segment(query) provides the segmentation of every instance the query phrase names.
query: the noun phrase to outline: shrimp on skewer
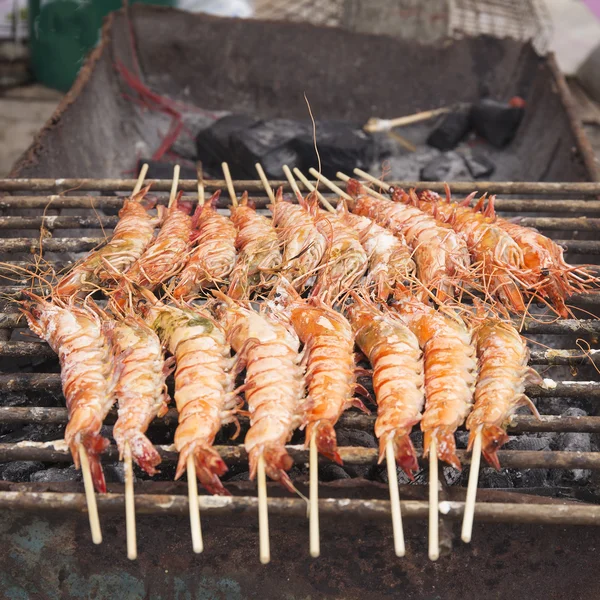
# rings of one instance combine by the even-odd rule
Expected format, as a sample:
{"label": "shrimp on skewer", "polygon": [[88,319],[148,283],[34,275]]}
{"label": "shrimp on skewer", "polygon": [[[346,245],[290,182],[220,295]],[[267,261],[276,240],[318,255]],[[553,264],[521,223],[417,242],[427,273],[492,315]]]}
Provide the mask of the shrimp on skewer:
{"label": "shrimp on skewer", "polygon": [[195,232],[192,237],[195,244],[195,248],[190,255],[183,270],[176,278],[173,296],[177,299],[191,299],[200,289],[213,288],[218,284],[226,281],[234,267],[236,258],[235,240],[236,236],[236,228],[230,219],[217,212],[216,206],[221,190],[217,190],[208,203],[199,205],[192,219],[192,228]]}
{"label": "shrimp on skewer", "polygon": [[79,469],[79,444],[83,445],[88,455],[94,486],[98,492],[106,492],[106,485],[99,457],[110,442],[99,434],[104,420],[115,400],[114,375],[109,342],[103,331],[103,325],[98,315],[89,309],[70,306],[50,302],[27,291],[22,291],[25,298],[21,303],[21,311],[25,316],[31,330],[47,342],[58,355],[61,368],[61,382],[69,414],[69,420],[65,433],[65,440],[72,454],[75,465]]}
{"label": "shrimp on skewer", "polygon": [[319,266],[327,248],[327,242],[324,236],[316,227],[309,204],[302,196],[298,196],[299,205],[283,201],[282,188],[278,188],[272,207],[273,221],[280,241],[283,245],[283,268],[286,276],[297,290],[301,290],[309,278],[315,274],[315,269]]}
{"label": "shrimp on skewer", "polygon": [[457,469],[461,468],[456,452],[454,432],[464,422],[472,407],[476,379],[477,365],[471,334],[462,320],[458,316],[445,314],[413,298],[405,298],[399,302],[398,312],[419,341],[424,357],[426,408],[421,421],[421,428],[424,433],[424,455],[427,455],[432,439],[436,441],[437,453],[440,458]]}
{"label": "shrimp on skewer", "polygon": [[119,213],[119,221],[114,230],[110,240],[102,247],[93,251],[71,269],[58,283],[55,290],[56,298],[67,299],[76,295],[86,295],[96,290],[99,285],[107,283],[115,279],[115,274],[125,273],[135,261],[139,258],[150,243],[156,226],[162,222],[165,207],[158,206],[158,216],[152,216],[148,211],[155,206],[155,201],[143,201],[150,187],[148,186],[132,197],[125,199],[124,204]]}
{"label": "shrimp on skewer", "polygon": [[214,494],[228,494],[219,478],[228,470],[221,457],[212,446],[216,435],[223,424],[235,422],[235,410],[238,403],[234,390],[233,362],[223,329],[206,311],[165,305],[158,301],[147,291],[144,295],[148,302],[142,309],[145,321],[150,324],[176,361],[174,397],[179,415],[179,421],[174,441],[179,457],[175,478],[179,479],[186,469],[188,457],[192,454],[198,478],[207,490]]}
{"label": "shrimp on skewer", "polygon": [[295,429],[305,422],[304,383],[304,371],[300,364],[302,358],[299,352],[299,339],[293,331],[267,314],[263,315],[232,300],[220,292],[214,292],[215,296],[224,302],[221,311],[230,344],[237,354],[237,371],[246,368],[246,378],[243,388],[250,415],[250,427],[245,438],[245,447],[249,457],[251,479],[255,478],[260,458],[264,460],[266,473],[271,479],[281,482],[287,489],[294,490],[293,485],[287,473],[293,463],[285,447]]}
{"label": "shrimp on skewer", "polygon": [[356,337],[356,343],[367,357],[373,368],[373,386],[378,407],[375,431],[380,443],[379,463],[385,458],[387,442],[391,439],[397,463],[412,480],[413,471],[418,469],[417,456],[409,435],[414,425],[421,420],[421,413],[425,402],[423,368],[423,359],[417,338],[399,318],[389,312],[383,312],[377,309],[374,303],[361,299],[357,294],[352,294],[355,301],[348,309],[347,313]]}
{"label": "shrimp on skewer", "polygon": [[354,200],[348,203],[352,212],[372,219],[396,235],[402,235],[413,252],[413,257],[416,264],[419,279],[426,288],[434,290],[440,301],[453,296],[455,289],[468,272],[470,262],[469,255],[465,242],[453,231],[440,225],[432,216],[413,206],[409,206],[369,196],[364,193],[362,186],[356,179],[350,179],[347,184],[347,192]]}
{"label": "shrimp on skewer", "polygon": [[470,432],[468,449],[471,449],[478,433],[482,434],[482,452],[488,463],[498,469],[500,468],[496,452],[508,439],[505,427],[511,416],[520,406],[527,406],[539,417],[537,410],[525,393],[525,383],[529,382],[541,385],[542,381],[540,375],[527,365],[529,357],[529,350],[524,340],[512,324],[497,318],[485,318],[474,330],[479,366],[479,374],[475,391],[475,404],[466,422],[466,427]]}
{"label": "shrimp on skewer", "polygon": [[416,266],[413,260],[411,251],[402,236],[397,236],[367,217],[354,214],[348,211],[345,202],[338,203],[338,210],[344,223],[358,232],[360,242],[367,253],[369,260],[366,278],[366,286],[373,289],[373,296],[377,299],[385,302],[393,291],[397,283],[402,284],[415,276]]}
{"label": "shrimp on skewer", "polygon": [[117,420],[113,429],[113,436],[118,446],[122,460],[125,448],[128,443],[133,457],[139,466],[152,476],[158,471],[154,468],[161,462],[161,457],[145,434],[150,423],[156,416],[161,417],[166,413],[168,398],[165,380],[171,370],[165,359],[161,344],[155,332],[137,317],[128,317],[123,321],[114,323],[107,331],[107,336],[111,343],[117,375],[116,392],[119,407]]}
{"label": "shrimp on skewer", "polygon": [[238,260],[231,274],[231,284],[229,290],[229,296],[234,299],[240,299],[248,297],[251,290],[269,287],[273,283],[275,278],[274,271],[280,267],[282,258],[277,234],[271,220],[264,216],[257,213],[254,206],[249,201],[247,192],[244,192],[240,203],[231,207],[231,220],[237,229],[236,247],[238,251]]}

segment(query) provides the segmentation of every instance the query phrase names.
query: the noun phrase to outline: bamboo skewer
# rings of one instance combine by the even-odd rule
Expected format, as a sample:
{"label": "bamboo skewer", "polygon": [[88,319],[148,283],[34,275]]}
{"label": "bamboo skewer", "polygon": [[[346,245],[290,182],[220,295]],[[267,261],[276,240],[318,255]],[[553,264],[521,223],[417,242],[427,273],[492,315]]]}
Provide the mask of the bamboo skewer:
{"label": "bamboo skewer", "polygon": [[309,525],[310,543],[309,541],[310,556],[315,558],[320,556],[320,538],[318,496],[318,455],[316,441],[316,433],[314,430],[310,438],[309,454]]}
{"label": "bamboo skewer", "polygon": [[94,486],[87,454],[83,444],[79,443],[78,451],[83,478],[90,526],[93,543],[98,544],[102,543],[102,536],[96,500]]}
{"label": "bamboo skewer", "polygon": [[353,171],[355,174],[365,179],[366,180],[379,186],[386,191],[390,191],[389,190],[391,186],[385,182],[375,177],[361,169],[355,168]]}
{"label": "bamboo skewer", "polygon": [[[376,198],[385,200],[389,200],[389,198],[371,188],[364,186],[363,188],[366,194]],[[341,172],[337,172],[336,175],[339,179],[346,182],[350,180],[351,177]]]}
{"label": "bamboo skewer", "polygon": [[255,166],[262,184],[268,196],[269,200],[273,203],[275,202],[275,196],[273,190],[269,184],[268,179],[260,163],[256,163]]}
{"label": "bamboo skewer", "polygon": [[298,186],[296,181],[287,165],[282,165],[282,169],[292,189],[292,190],[296,197],[302,197],[302,193]]}
{"label": "bamboo skewer", "polygon": [[144,163],[141,169],[136,183],[131,196],[135,196],[140,191],[147,174],[149,167],[148,163]]}
{"label": "bamboo skewer", "polygon": [[392,119],[382,119],[374,117],[370,118],[363,127],[363,130],[370,133],[382,131],[388,131],[394,128],[403,126],[423,121],[451,111],[449,107],[435,109],[421,112]]}
{"label": "bamboo skewer", "polygon": [[236,195],[228,164],[225,162],[222,163],[222,168],[227,187],[233,207],[237,207],[238,205],[237,197]]}
{"label": "bamboo skewer", "polygon": [[310,192],[314,192],[325,208],[330,212],[335,213],[336,211],[334,207],[329,202],[325,197],[304,175],[298,168],[294,168],[294,173],[307,189]]}
{"label": "bamboo skewer", "polygon": [[461,534],[461,538],[466,544],[471,542],[476,498],[479,474],[482,445],[482,433],[480,429],[476,435],[473,446],[469,476]]}
{"label": "bamboo skewer", "polygon": [[129,443],[126,443],[124,450],[125,490],[126,531],[127,541],[127,556],[129,560],[137,560],[137,545],[136,522],[133,477],[133,470],[131,449]]}
{"label": "bamboo skewer", "polygon": [[177,194],[177,190],[179,182],[180,172],[180,165],[175,165],[173,174],[173,178],[170,193],[168,208],[171,208],[176,199]]}
{"label": "bamboo skewer", "polygon": [[200,206],[203,206],[205,203],[205,193],[204,186],[203,169],[201,161],[198,161],[196,165],[197,176],[198,182],[197,186],[198,190],[198,201]]}
{"label": "bamboo skewer", "polygon": [[439,558],[439,513],[438,466],[437,445],[436,438],[432,437],[429,449],[429,548],[428,553],[430,560],[435,561]]}
{"label": "bamboo skewer", "polygon": [[269,531],[268,514],[267,495],[266,476],[264,458],[261,453],[258,458],[257,473],[258,495],[258,509],[259,531],[259,555],[261,564],[266,564],[270,562],[270,552]]}
{"label": "bamboo skewer", "polygon": [[398,477],[392,439],[390,437],[386,445],[386,458],[388,479],[390,498],[390,505],[392,518],[394,545],[396,556],[401,557],[405,556],[405,542],[404,538],[399,495]]}
{"label": "bamboo skewer", "polygon": [[352,197],[327,178],[321,174],[314,168],[310,168],[309,171],[318,181],[322,181],[326,187],[327,187],[333,192],[337,194],[344,199],[352,201]]}
{"label": "bamboo skewer", "polygon": [[200,554],[203,550],[203,540],[201,528],[197,481],[195,465],[193,456],[191,453],[187,459],[187,470],[188,492],[190,522],[193,551]]}

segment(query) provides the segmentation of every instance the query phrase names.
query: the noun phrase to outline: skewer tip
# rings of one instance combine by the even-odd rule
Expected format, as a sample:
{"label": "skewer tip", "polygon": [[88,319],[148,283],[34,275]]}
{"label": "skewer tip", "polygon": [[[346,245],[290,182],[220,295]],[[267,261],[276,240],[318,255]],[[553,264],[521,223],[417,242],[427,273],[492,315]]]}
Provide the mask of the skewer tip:
{"label": "skewer tip", "polygon": [[269,535],[268,512],[267,498],[266,477],[264,458],[261,453],[258,458],[257,471],[258,497],[259,536],[259,556],[261,564],[268,564],[270,561],[270,546]]}
{"label": "skewer tip", "polygon": [[433,436],[429,448],[429,524],[428,555],[430,560],[435,561],[439,558],[439,514],[438,481],[438,464],[437,445],[435,436]]}
{"label": "skewer tip", "polygon": [[318,497],[318,454],[316,440],[316,428],[312,433],[309,445],[309,483],[310,487],[309,492],[309,512],[310,556],[315,558],[320,556],[320,535]]}
{"label": "skewer tip", "polygon": [[136,527],[135,506],[133,480],[133,471],[131,447],[127,442],[124,449],[125,488],[126,529],[127,541],[127,556],[129,560],[137,560],[137,540]]}
{"label": "skewer tip", "polygon": [[470,543],[472,538],[472,532],[473,526],[480,465],[482,445],[482,432],[481,428],[477,433],[474,440],[472,451],[471,463],[465,503],[463,520],[461,534],[462,541],[466,543]]}
{"label": "skewer tip", "polygon": [[89,462],[86,451],[82,443],[79,443],[78,450],[83,479],[88,512],[89,521],[92,538],[93,543],[98,544],[102,543],[102,535],[100,525],[94,486]]}
{"label": "skewer tip", "polygon": [[203,540],[201,528],[196,472],[193,454],[190,454],[187,458],[187,470],[188,494],[190,521],[193,551],[198,554],[203,552]]}
{"label": "skewer tip", "polygon": [[390,505],[392,520],[395,554],[399,557],[404,557],[406,552],[401,513],[401,509],[399,495],[398,478],[393,443],[392,439],[389,438],[386,445],[386,458],[388,479],[390,498]]}

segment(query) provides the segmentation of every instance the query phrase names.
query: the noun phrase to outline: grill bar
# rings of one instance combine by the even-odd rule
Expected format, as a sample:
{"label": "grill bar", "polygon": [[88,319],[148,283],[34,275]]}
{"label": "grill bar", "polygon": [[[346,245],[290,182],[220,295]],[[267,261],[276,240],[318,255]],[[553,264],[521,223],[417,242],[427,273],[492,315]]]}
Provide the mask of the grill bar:
{"label": "grill bar", "polygon": [[[480,522],[524,523],[551,525],[600,525],[600,506],[565,503],[539,504],[495,503],[479,502],[474,518]],[[0,510],[38,511],[43,510],[64,510],[85,513],[87,509],[85,495],[80,493],[28,492],[2,491],[0,495]],[[349,512],[356,517],[388,521],[390,517],[390,502],[385,500],[321,498],[319,502],[319,513],[326,516],[347,518]],[[231,513],[255,517],[258,507],[257,497],[229,497],[200,495],[199,506],[203,515],[230,517]],[[136,513],[184,516],[190,511],[187,496],[177,495],[135,494]],[[298,498],[268,498],[269,515],[306,519],[306,502]],[[107,493],[98,495],[97,501],[100,512],[123,513],[124,494]],[[401,502],[402,516],[407,519],[426,519],[428,515],[428,502],[411,500]],[[445,519],[461,520],[464,509],[464,502],[446,501],[440,504]]]}
{"label": "grill bar", "polygon": [[[500,450],[498,456],[501,466],[508,468],[529,469],[533,468],[550,469],[579,469],[600,470],[600,452],[531,451]],[[71,462],[72,458],[65,442],[61,440],[48,442],[24,442],[0,444],[0,462],[18,461]],[[353,447],[339,447],[339,453],[345,464],[370,466],[378,463],[378,450],[373,448]],[[224,446],[214,445],[215,449],[228,464],[247,464],[247,455],[243,446]],[[289,445],[286,449],[296,464],[304,464],[308,462],[308,451],[301,446]],[[164,462],[177,462],[179,456],[173,445],[155,445]],[[111,445],[102,455],[102,460],[111,461],[120,459],[117,446]],[[457,450],[457,456],[463,465],[470,464],[471,456],[464,450]],[[328,459],[319,456],[319,461],[324,464],[331,463]],[[419,460],[422,467],[428,465],[428,459]]]}
{"label": "grill bar", "polygon": [[[512,433],[539,432],[567,432],[600,433],[600,417],[587,416],[583,417],[553,416],[543,416],[540,420],[533,416],[515,415],[508,425],[508,430]],[[68,421],[68,409],[59,407],[0,407],[0,424],[51,424],[66,425]],[[337,426],[372,431],[375,423],[376,416],[353,413],[344,413],[339,420]],[[153,423],[169,426],[178,422],[178,414],[175,409],[170,409],[164,417]],[[117,412],[112,410],[105,420],[105,425],[112,425],[116,421]],[[239,417],[240,423],[247,424],[247,418]]]}

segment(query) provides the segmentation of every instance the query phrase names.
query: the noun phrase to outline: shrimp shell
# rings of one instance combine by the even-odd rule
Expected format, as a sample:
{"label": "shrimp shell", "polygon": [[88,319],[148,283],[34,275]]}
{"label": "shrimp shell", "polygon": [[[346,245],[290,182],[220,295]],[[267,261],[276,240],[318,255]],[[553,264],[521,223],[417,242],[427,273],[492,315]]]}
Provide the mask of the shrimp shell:
{"label": "shrimp shell", "polygon": [[412,472],[418,469],[417,455],[409,436],[414,425],[420,421],[425,400],[424,391],[423,358],[416,337],[402,321],[391,314],[380,311],[372,303],[363,301],[355,296],[355,303],[348,309],[348,315],[356,336],[356,343],[369,360],[373,368],[373,384],[378,408],[375,426],[375,433],[379,440],[379,463],[384,459],[388,440],[392,440],[397,463],[412,480]]}
{"label": "shrimp shell", "polygon": [[182,272],[178,275],[173,292],[173,296],[178,299],[189,299],[202,289],[215,287],[217,283],[226,281],[234,267],[236,259],[236,250],[235,246],[236,230],[235,226],[230,219],[223,215],[218,213],[215,207],[220,194],[219,189],[206,204],[199,206],[193,218],[192,227],[198,231],[194,236],[196,247],[192,252]]}
{"label": "shrimp shell", "polygon": [[236,242],[236,247],[238,251],[238,260],[231,274],[231,284],[229,290],[229,296],[234,299],[239,299],[247,297],[252,289],[268,287],[274,280],[274,271],[280,267],[282,258],[277,234],[271,220],[264,216],[257,213],[254,207],[249,203],[247,191],[245,192],[239,205],[231,207],[231,219],[238,231]]}
{"label": "shrimp shell", "polygon": [[459,317],[452,317],[439,312],[415,299],[409,299],[401,303],[400,314],[417,338],[424,355],[426,407],[421,422],[421,428],[424,433],[424,455],[427,455],[432,438],[436,438],[438,457],[458,469],[461,468],[456,452],[454,433],[463,422],[471,410],[476,380],[477,365],[471,333]]}
{"label": "shrimp shell", "polygon": [[319,452],[337,463],[342,464],[337,448],[337,442],[334,427],[342,413],[349,407],[357,405],[357,401],[353,399],[355,382],[354,339],[351,325],[343,315],[329,307],[316,297],[307,302],[297,297],[293,303],[290,318],[296,332],[304,344],[304,359],[307,366],[306,379],[310,407],[307,414],[306,440],[308,445],[314,432]]}
{"label": "shrimp shell", "polygon": [[175,479],[179,478],[186,470],[188,456],[193,455],[197,477],[207,490],[214,494],[229,494],[219,479],[227,470],[224,461],[213,447],[214,440],[222,425],[236,420],[234,415],[238,397],[234,393],[233,362],[223,329],[206,312],[196,309],[182,309],[155,302],[145,316],[175,359],[176,364],[174,397],[179,415],[179,419],[174,441],[179,457]]}
{"label": "shrimp shell", "polygon": [[300,364],[302,358],[299,352],[299,340],[295,333],[268,315],[263,315],[237,304],[222,294],[215,292],[216,296],[225,302],[223,316],[230,344],[237,354],[238,370],[246,367],[246,376],[243,388],[250,415],[250,427],[245,438],[245,447],[249,457],[251,480],[256,476],[259,456],[263,456],[267,475],[272,479],[280,482],[290,490],[294,489],[287,472],[294,464],[285,447],[295,429],[304,422],[304,371]]}
{"label": "shrimp shell", "polygon": [[165,358],[160,341],[154,331],[138,318],[130,317],[122,322],[116,323],[107,331],[107,336],[111,342],[118,378],[116,386],[116,395],[119,407],[117,420],[113,429],[113,436],[118,446],[121,458],[124,452],[125,444],[129,444],[134,461],[151,476],[157,472],[155,468],[162,461],[160,456],[145,434],[150,423],[157,416],[162,417],[167,411],[168,394],[165,381],[169,370],[165,365]]}
{"label": "shrimp shell", "polygon": [[492,318],[484,320],[474,331],[479,365],[479,374],[475,392],[475,404],[465,426],[470,430],[469,449],[471,448],[478,432],[482,433],[482,453],[489,463],[496,468],[500,468],[496,452],[508,439],[505,427],[511,416],[520,406],[528,405],[537,416],[537,411],[528,397],[524,394],[526,382],[542,384],[540,374],[528,367],[529,351],[524,340],[511,323]]}
{"label": "shrimp shell", "polygon": [[147,212],[155,203],[148,203],[144,206],[141,201],[149,190],[149,186],[139,192],[136,196],[126,199],[123,206],[119,212],[119,220],[109,241],[102,247],[89,253],[84,260],[76,265],[60,280],[55,289],[56,297],[65,299],[75,295],[84,295],[96,290],[99,285],[114,280],[116,274],[127,272],[130,267],[142,254],[151,241],[155,227],[162,219],[163,209],[159,206],[159,217],[154,217]]}
{"label": "shrimp shell", "polygon": [[61,368],[61,382],[70,418],[65,431],[65,440],[69,447],[76,467],[79,468],[79,443],[83,444],[87,452],[94,484],[97,491],[106,492],[106,485],[99,457],[110,442],[99,434],[104,420],[115,400],[113,371],[109,341],[103,331],[102,323],[98,315],[89,310],[75,307],[64,308],[26,291],[22,291],[26,299],[21,302],[21,311],[25,316],[31,330],[47,342],[58,355]]}

